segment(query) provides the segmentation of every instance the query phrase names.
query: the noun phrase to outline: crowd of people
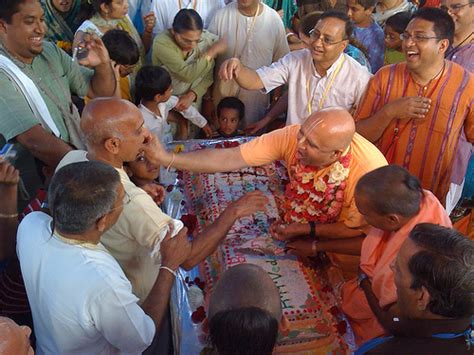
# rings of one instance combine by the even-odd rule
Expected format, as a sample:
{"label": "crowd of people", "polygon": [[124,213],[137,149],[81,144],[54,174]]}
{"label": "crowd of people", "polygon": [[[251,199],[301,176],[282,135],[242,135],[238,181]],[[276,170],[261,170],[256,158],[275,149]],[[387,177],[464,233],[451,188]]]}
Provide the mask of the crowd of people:
{"label": "crowd of people", "polygon": [[[224,208],[219,217],[191,238],[182,221],[166,214],[161,207],[167,192],[159,183],[160,168],[207,173],[227,172],[282,161],[288,173],[280,218],[269,227],[273,238],[286,244],[285,252],[304,260],[323,257],[343,274],[340,307],[355,336],[357,353],[468,353],[474,344],[470,326],[474,310],[474,161],[472,157],[474,138],[474,3],[469,0],[279,0],[0,0],[0,349],[0,354],[59,354],[172,353],[169,307],[170,293],[180,267],[189,271],[215,252],[237,220],[265,210],[269,199],[260,191],[248,192]],[[224,271],[209,297],[204,325],[212,354],[272,354],[279,334],[288,331],[288,321],[282,311],[279,290],[266,272],[256,265],[242,264]],[[165,146],[173,140],[231,138],[249,135],[257,136],[238,146],[176,154]]]}

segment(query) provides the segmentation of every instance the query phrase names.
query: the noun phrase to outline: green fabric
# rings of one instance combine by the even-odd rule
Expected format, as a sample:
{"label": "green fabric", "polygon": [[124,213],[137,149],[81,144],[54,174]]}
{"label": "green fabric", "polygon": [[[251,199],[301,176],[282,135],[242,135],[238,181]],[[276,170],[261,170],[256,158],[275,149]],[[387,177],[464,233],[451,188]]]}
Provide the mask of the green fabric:
{"label": "green fabric", "polygon": [[[283,21],[286,28],[291,28],[292,26],[291,20],[297,10],[296,1],[294,0],[282,0],[282,3],[281,8],[283,11]],[[277,0],[263,0],[263,4],[264,3],[270,7],[278,11],[278,5],[279,1]]]}
{"label": "green fabric", "polygon": [[61,41],[72,42],[74,38],[74,34],[81,23],[78,15],[79,15],[81,0],[73,0],[73,3],[69,12],[65,14],[62,14],[53,7],[52,0],[44,0],[43,7],[45,14],[45,20],[47,27],[46,38],[53,42]]}
{"label": "green fabric", "polygon": [[386,49],[385,54],[384,65],[393,64],[399,63],[405,61],[405,56],[402,52],[390,49]]}
{"label": "green fabric", "polygon": [[[95,71],[79,66],[76,62],[72,62],[71,58],[63,51],[56,47],[53,43],[45,41],[43,45],[43,52],[34,59],[30,67],[37,78],[41,80],[61,102],[65,102],[72,105],[71,96],[71,92],[81,97],[86,95],[89,87],[89,83]],[[39,123],[30,108],[24,97],[10,80],[4,73],[0,72],[0,133],[4,136],[6,140],[10,140]],[[58,128],[64,141],[69,142],[69,136],[60,111],[54,102],[43,92],[38,88],[48,108],[50,113]],[[55,68],[55,75],[51,74],[50,67]],[[64,92],[63,87],[67,87],[71,91]],[[62,81],[63,85],[58,84],[58,79]]]}

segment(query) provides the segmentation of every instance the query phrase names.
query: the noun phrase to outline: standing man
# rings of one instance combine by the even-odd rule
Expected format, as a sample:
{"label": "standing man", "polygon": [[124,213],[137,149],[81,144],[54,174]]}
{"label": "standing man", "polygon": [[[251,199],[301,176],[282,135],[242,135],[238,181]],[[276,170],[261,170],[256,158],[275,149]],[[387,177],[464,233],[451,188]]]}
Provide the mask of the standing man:
{"label": "standing man", "polygon": [[49,166],[55,167],[72,146],[83,147],[80,137],[79,114],[71,99],[71,92],[81,97],[110,96],[114,93],[116,83],[108,52],[100,39],[94,37],[86,40],[85,44],[88,50],[88,56],[79,63],[95,70],[82,67],[52,43],[44,41],[46,26],[44,22],[44,12],[39,0],[0,0],[0,90],[1,94],[0,107],[0,133],[6,141],[16,142],[20,151],[20,172],[25,179],[25,185],[29,187],[30,192],[34,192],[40,185],[31,155]]}
{"label": "standing man", "polygon": [[[263,90],[267,93],[284,84],[288,84],[288,109],[286,125],[301,124],[313,113],[327,107],[340,107],[350,111],[356,108],[371,76],[369,72],[352,58],[343,53],[349,42],[353,27],[351,21],[345,13],[334,11],[329,11],[324,13],[310,34],[310,48],[292,52],[271,65],[254,70],[246,67],[238,58],[232,58],[224,62],[220,68],[220,75],[222,80],[229,80],[234,79],[243,88],[249,90]],[[261,128],[271,121],[265,117],[266,122],[259,122]]]}
{"label": "standing man", "polygon": [[[474,82],[472,74],[457,64],[445,60],[444,56],[453,37],[454,25],[449,15],[441,10],[433,8],[423,8],[416,13],[401,36],[403,40],[402,46],[406,57],[406,62],[384,67],[372,79],[356,115],[357,131],[377,145],[390,163],[401,165],[421,180],[423,188],[433,191],[440,201],[445,204],[451,176],[453,163],[462,131],[470,143],[474,141],[474,121],[473,102]],[[468,156],[460,174],[465,175]]]}
{"label": "standing man", "polygon": [[[227,51],[217,57],[216,66],[219,67],[225,60],[235,57],[239,58],[242,64],[249,68],[254,70],[277,61],[288,53],[289,49],[283,23],[277,12],[259,0],[238,0],[229,4],[224,8],[219,10],[213,18],[209,27],[209,31],[221,37],[225,37],[227,41]],[[216,107],[221,99],[227,96],[237,96],[245,105],[245,117],[242,123],[243,127],[255,122],[263,116],[269,104],[269,95],[261,92],[249,91],[239,87],[235,81],[226,81],[216,78],[214,82],[213,99]]]}

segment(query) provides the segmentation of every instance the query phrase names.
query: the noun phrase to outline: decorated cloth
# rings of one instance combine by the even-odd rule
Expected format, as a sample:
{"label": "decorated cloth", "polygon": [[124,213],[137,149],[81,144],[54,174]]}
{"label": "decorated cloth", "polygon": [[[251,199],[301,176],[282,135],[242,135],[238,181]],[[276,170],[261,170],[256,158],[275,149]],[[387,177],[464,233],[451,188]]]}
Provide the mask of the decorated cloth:
{"label": "decorated cloth", "polygon": [[70,52],[75,33],[80,24],[79,12],[81,4],[81,0],[71,0],[72,4],[70,10],[66,13],[59,12],[53,5],[53,0],[46,0],[42,2],[44,11],[46,26],[47,24],[47,30],[45,38],[57,44],[61,48],[65,49],[68,52]]}
{"label": "decorated cloth", "polygon": [[354,59],[360,64],[364,67],[370,72],[372,72],[371,65],[368,58],[367,57],[362,50],[355,46],[351,44],[348,44],[343,52],[348,55]]}
{"label": "decorated cloth", "polygon": [[[388,232],[372,227],[363,242],[361,253],[360,269],[368,275],[372,285],[372,289],[378,300],[381,308],[388,307],[397,301],[396,287],[394,281],[394,276],[390,266],[395,259],[401,246],[415,226],[420,223],[430,223],[437,224],[447,227],[452,227],[451,222],[448,215],[439,201],[431,192],[424,190],[424,195],[421,204],[419,213],[411,219],[401,228],[395,232]],[[359,344],[376,337],[383,335],[385,331],[371,310],[364,292],[358,285],[358,279],[354,278],[343,285],[342,292],[342,309],[348,318],[356,336],[356,340]]]}
{"label": "decorated cloth", "polygon": [[[348,329],[338,306],[339,295],[331,279],[325,271],[305,266],[295,256],[281,255],[281,243],[267,237],[271,221],[279,216],[284,192],[284,183],[287,179],[286,169],[279,161],[270,165],[244,169],[228,173],[204,174],[185,172],[180,173],[180,185],[185,197],[184,211],[197,217],[197,232],[214,222],[226,207],[245,193],[257,189],[263,192],[269,199],[267,210],[237,220],[219,247],[199,265],[201,278],[205,283],[205,292],[207,301],[214,285],[225,270],[241,263],[250,263],[258,265],[266,270],[279,289],[283,311],[290,324],[289,332],[280,336],[276,349],[276,353],[349,353],[349,347],[345,341],[352,338],[352,332]],[[240,144],[234,140],[230,142],[225,141],[214,144],[217,149],[235,146]],[[185,151],[200,149],[205,145],[198,141],[194,145],[186,143]]]}
{"label": "decorated cloth", "polygon": [[[423,188],[433,191],[439,200],[444,204],[451,179],[453,164],[462,130],[465,134],[468,142],[474,142],[474,113],[472,95],[474,91],[474,80],[471,73],[455,63],[447,61],[444,70],[439,79],[431,81],[425,90],[412,79],[405,63],[383,67],[370,82],[366,93],[355,115],[356,122],[370,117],[388,103],[406,96],[424,96],[432,99],[432,105],[424,120],[404,120],[394,119],[385,130],[379,140],[375,143],[387,159],[389,163],[401,165],[421,180]],[[460,169],[463,177],[467,167],[469,156],[465,156],[463,160],[463,165]]]}
{"label": "decorated cloth", "polygon": [[[219,10],[213,18],[209,26],[209,31],[220,37],[225,37],[227,41],[227,47],[226,52],[218,56],[216,62],[216,68],[220,68],[221,64],[226,60],[233,57],[238,57],[245,66],[254,70],[278,60],[288,53],[289,49],[283,24],[278,14],[266,5],[261,4],[261,13],[255,17],[242,15],[238,9],[238,2],[230,2],[225,8]],[[240,125],[244,127],[250,123],[254,123],[262,118],[270,103],[268,94],[241,88],[233,80],[234,92],[227,92],[228,82],[224,82],[216,75],[213,87],[213,100],[216,106],[224,96],[237,96],[245,105],[245,111],[244,122]]]}
{"label": "decorated cloth", "polygon": [[170,31],[166,31],[156,36],[153,43],[152,56],[152,61],[153,65],[163,66],[169,73],[172,79],[173,94],[178,96],[183,94],[190,90],[196,93],[197,97],[195,102],[196,108],[200,109],[202,97],[213,83],[213,76],[214,60],[209,60],[203,55],[210,46],[217,40],[217,36],[207,31],[202,32],[201,40],[193,51],[188,55],[183,54],[181,48],[176,44]]}
{"label": "decorated cloth", "polygon": [[[283,214],[287,223],[317,221],[317,223],[329,223],[342,222],[349,228],[357,229],[363,232],[367,230],[367,223],[356,207],[354,195],[356,185],[360,177],[377,168],[386,165],[386,160],[376,147],[356,133],[348,150],[341,160],[328,167],[319,169],[299,164],[296,159],[297,143],[297,136],[301,125],[292,125],[261,136],[241,146],[240,150],[243,158],[249,166],[259,166],[280,160],[285,161],[289,176],[289,183],[286,188],[287,195]],[[329,253],[335,263],[345,269],[357,268],[359,257]]]}
{"label": "decorated cloth", "polygon": [[315,69],[311,52],[308,48],[290,52],[278,61],[268,66],[257,69],[257,73],[264,85],[264,91],[267,93],[284,84],[288,84],[288,109],[286,125],[297,124],[302,124],[311,113],[327,107],[340,107],[350,111],[358,106],[359,102],[365,91],[371,75],[368,70],[348,55],[343,53],[327,71],[323,78]]}
{"label": "decorated cloth", "polygon": [[355,26],[353,36],[366,48],[368,52],[370,65],[372,70],[372,73],[376,73],[384,64],[385,38],[384,32],[378,23],[374,21],[370,26],[366,28],[360,27]]}

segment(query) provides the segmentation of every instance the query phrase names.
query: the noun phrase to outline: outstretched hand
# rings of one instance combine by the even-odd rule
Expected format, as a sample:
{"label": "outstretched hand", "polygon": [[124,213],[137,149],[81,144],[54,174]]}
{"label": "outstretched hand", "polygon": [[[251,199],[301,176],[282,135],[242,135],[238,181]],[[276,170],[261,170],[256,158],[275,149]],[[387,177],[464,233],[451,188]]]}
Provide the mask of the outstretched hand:
{"label": "outstretched hand", "polygon": [[258,211],[265,211],[268,203],[268,198],[260,191],[256,190],[245,194],[245,195],[230,204],[228,208],[235,212],[237,218],[248,216]]}

